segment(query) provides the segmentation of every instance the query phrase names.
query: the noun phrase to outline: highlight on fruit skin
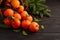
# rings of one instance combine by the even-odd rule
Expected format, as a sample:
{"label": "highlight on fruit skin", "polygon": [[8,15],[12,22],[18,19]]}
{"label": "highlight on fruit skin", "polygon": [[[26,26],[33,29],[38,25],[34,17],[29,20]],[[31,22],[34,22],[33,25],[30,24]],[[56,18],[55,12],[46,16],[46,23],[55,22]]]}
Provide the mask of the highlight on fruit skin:
{"label": "highlight on fruit skin", "polygon": [[[20,1],[18,0],[6,0],[4,6],[5,7],[6,5],[6,8],[3,8],[2,11],[4,17],[4,21],[3,21],[5,25],[11,26],[12,28],[17,29],[21,27],[25,30],[30,30],[32,32],[38,32],[39,28],[39,24],[37,22],[33,22],[33,17],[27,13],[29,12],[25,10],[24,11],[24,6],[22,5],[20,5]],[[7,5],[8,4],[12,7],[7,7]],[[22,32],[26,34],[24,35],[27,35],[24,31]]]}
{"label": "highlight on fruit skin", "polygon": [[33,17],[31,15],[27,15],[29,16],[26,16],[25,20],[28,20],[32,22],[33,21]]}
{"label": "highlight on fruit skin", "polygon": [[7,16],[5,17],[9,16],[13,16],[14,12],[12,9],[6,9],[4,12],[4,16]]}
{"label": "highlight on fruit skin", "polygon": [[19,7],[20,5],[20,4],[19,0],[12,0],[11,3],[12,7],[15,9]]}
{"label": "highlight on fruit skin", "polygon": [[13,16],[14,16],[14,18],[21,20],[21,15],[19,13],[15,12]]}
{"label": "highlight on fruit skin", "polygon": [[39,28],[39,24],[35,22],[32,22],[29,27],[29,30],[32,32],[38,32]]}
{"label": "highlight on fruit skin", "polygon": [[18,8],[17,12],[22,13],[24,10],[24,6],[20,5]]}
{"label": "highlight on fruit skin", "polygon": [[27,11],[23,11],[21,14],[22,19],[24,20],[26,17],[28,13]]}
{"label": "highlight on fruit skin", "polygon": [[22,28],[27,30],[28,28],[29,30],[29,25],[32,23],[28,20],[23,20],[22,23]]}
{"label": "highlight on fruit skin", "polygon": [[12,23],[11,24],[12,28],[16,28],[14,29],[20,28],[21,24],[20,20],[16,19],[13,19]]}

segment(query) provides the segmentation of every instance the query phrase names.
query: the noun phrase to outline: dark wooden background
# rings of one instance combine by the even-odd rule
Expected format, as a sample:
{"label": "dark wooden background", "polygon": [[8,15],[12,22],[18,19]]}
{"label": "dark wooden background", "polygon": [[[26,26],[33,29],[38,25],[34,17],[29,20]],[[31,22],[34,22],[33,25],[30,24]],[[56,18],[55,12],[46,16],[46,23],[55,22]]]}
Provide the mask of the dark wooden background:
{"label": "dark wooden background", "polygon": [[47,17],[43,18],[43,20],[42,24],[45,25],[45,30],[41,32],[40,29],[38,33],[30,34],[27,36],[25,36],[21,35],[20,31],[19,33],[15,33],[10,30],[0,29],[0,40],[60,40],[60,0],[47,0],[46,4],[48,5],[51,10],[51,17],[49,18],[45,18]]}

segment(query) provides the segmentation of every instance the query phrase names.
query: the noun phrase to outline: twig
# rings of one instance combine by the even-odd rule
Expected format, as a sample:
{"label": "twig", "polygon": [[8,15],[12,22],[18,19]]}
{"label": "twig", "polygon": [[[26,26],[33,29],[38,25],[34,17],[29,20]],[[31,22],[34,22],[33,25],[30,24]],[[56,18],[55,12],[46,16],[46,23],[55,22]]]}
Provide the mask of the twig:
{"label": "twig", "polygon": [[3,19],[4,17],[2,13],[0,8],[0,14]]}
{"label": "twig", "polygon": [[21,0],[22,5],[24,6],[24,0]]}
{"label": "twig", "polygon": [[28,0],[26,0],[26,11],[28,8]]}
{"label": "twig", "polygon": [[0,4],[1,4],[3,0],[0,0]]}

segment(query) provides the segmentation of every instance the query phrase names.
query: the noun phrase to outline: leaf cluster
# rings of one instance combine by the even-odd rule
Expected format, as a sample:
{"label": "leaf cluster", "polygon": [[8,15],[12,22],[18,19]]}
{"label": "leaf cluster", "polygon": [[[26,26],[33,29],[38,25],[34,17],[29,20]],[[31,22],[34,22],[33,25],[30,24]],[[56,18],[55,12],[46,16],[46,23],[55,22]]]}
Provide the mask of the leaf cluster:
{"label": "leaf cluster", "polygon": [[[46,0],[28,0],[28,10],[29,14],[32,14],[36,16],[37,15],[42,18],[42,17],[47,16],[49,17],[50,15],[50,11],[47,5],[45,5]],[[26,2],[23,4],[26,5]]]}

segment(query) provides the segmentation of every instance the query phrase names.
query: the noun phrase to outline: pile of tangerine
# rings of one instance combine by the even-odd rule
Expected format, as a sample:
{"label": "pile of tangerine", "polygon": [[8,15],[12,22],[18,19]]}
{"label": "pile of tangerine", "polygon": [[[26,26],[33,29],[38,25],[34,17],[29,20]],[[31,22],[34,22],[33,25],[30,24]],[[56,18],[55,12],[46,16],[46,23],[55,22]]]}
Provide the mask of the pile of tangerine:
{"label": "pile of tangerine", "polygon": [[[12,8],[6,8],[2,11],[4,16],[4,24],[7,25],[11,25],[13,29],[14,27],[16,29],[21,27],[26,30],[30,30],[32,32],[37,32],[39,29],[39,24],[38,23],[33,21],[33,17],[30,15],[28,13],[25,9],[24,11],[24,6],[20,4],[20,1],[18,0],[6,0],[4,3],[5,7],[6,6],[9,4],[10,4]],[[13,11],[13,9],[14,9],[14,10]],[[16,9],[18,10],[15,10]]]}

